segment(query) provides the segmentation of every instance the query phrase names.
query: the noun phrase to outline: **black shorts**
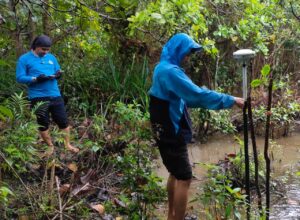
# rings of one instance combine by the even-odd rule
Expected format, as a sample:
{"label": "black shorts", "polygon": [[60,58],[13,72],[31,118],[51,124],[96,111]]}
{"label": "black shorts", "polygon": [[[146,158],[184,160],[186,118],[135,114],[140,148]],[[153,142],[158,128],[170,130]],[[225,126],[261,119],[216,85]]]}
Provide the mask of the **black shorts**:
{"label": "black shorts", "polygon": [[158,145],[161,157],[162,157],[163,163],[167,169],[169,173],[179,180],[188,180],[192,178],[192,168],[189,159],[187,145],[182,143],[178,144],[169,144],[159,141],[158,140]]}
{"label": "black shorts", "polygon": [[35,98],[30,100],[32,109],[37,108],[35,111],[37,118],[37,122],[39,125],[39,129],[40,131],[44,131],[48,129],[49,128],[50,120],[50,115],[51,113],[52,120],[57,124],[60,129],[64,129],[68,127],[67,113],[66,112],[63,99],[62,97],[43,97],[39,98]]}

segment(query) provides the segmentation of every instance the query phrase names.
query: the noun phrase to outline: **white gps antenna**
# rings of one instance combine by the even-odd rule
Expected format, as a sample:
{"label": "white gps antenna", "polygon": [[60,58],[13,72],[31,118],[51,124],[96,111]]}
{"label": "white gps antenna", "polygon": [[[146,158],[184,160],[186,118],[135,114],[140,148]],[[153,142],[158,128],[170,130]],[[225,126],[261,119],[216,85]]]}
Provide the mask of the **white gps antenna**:
{"label": "white gps antenna", "polygon": [[243,81],[243,98],[246,99],[247,99],[248,94],[247,93],[248,88],[247,71],[247,64],[250,60],[252,58],[255,56],[255,51],[254,51],[250,49],[241,49],[233,53],[233,58],[237,60],[243,64],[243,69],[242,73]]}

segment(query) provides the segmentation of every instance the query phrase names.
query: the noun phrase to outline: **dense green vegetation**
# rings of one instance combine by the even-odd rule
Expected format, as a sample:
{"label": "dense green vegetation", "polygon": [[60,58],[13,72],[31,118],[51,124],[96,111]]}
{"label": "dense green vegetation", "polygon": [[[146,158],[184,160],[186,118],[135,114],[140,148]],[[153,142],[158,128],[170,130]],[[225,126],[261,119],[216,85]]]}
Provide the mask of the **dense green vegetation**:
{"label": "dense green vegetation", "polygon": [[[105,209],[105,215],[108,219],[122,216],[129,219],[153,218],[156,205],[165,200],[165,193],[159,179],[153,172],[155,165],[152,161],[158,156],[151,137],[149,121],[147,92],[150,86],[153,67],[159,60],[161,47],[173,33],[183,32],[188,33],[205,48],[204,52],[192,58],[191,62],[184,66],[188,74],[198,85],[237,95],[241,95],[241,68],[232,57],[233,52],[241,48],[252,48],[257,54],[252,65],[252,95],[255,103],[254,114],[256,126],[260,128],[265,121],[268,77],[271,70],[274,78],[272,116],[272,133],[274,137],[289,133],[294,119],[299,118],[300,104],[299,84],[300,34],[300,3],[296,0],[227,0],[143,0],[98,0],[76,1],[66,0],[0,0],[0,218],[9,219],[24,215],[38,219],[63,217],[92,219],[99,214],[91,206],[101,204]],[[56,55],[64,72],[60,85],[73,127],[72,140],[81,150],[79,154],[73,157],[64,152],[62,145],[63,140],[59,131],[54,128],[52,132],[57,148],[56,154],[46,160],[40,157],[40,152],[46,148],[38,139],[34,111],[29,109],[24,85],[17,84],[15,80],[15,69],[17,58],[30,48],[30,42],[38,35],[43,33],[49,35],[53,40],[52,53]],[[215,132],[235,133],[240,130],[241,116],[237,111],[213,112],[201,109],[192,111],[196,137],[203,139]],[[232,211],[234,207],[244,203],[240,188],[233,188],[230,181],[226,179],[229,175],[214,177],[209,173],[214,187],[225,193],[224,198],[214,194],[220,202],[228,198],[226,210],[217,210],[215,214],[231,218],[239,218],[239,214]],[[276,135],[276,125],[286,130]],[[210,198],[206,197],[205,203],[208,207]],[[219,185],[220,180],[228,184]],[[257,133],[263,135],[258,128]]]}

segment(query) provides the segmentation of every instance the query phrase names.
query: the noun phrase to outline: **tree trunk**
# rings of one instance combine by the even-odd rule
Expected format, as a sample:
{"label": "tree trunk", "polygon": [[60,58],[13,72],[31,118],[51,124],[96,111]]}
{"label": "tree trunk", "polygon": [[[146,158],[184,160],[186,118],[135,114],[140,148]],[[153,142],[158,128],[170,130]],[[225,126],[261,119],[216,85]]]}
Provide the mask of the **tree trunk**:
{"label": "tree trunk", "polygon": [[12,0],[10,0],[9,3],[9,7],[11,11],[12,12],[13,12],[16,25],[16,27],[11,33],[11,38],[15,43],[16,52],[16,56],[18,57],[22,54],[24,53],[24,49],[22,39],[20,35],[21,31],[21,29],[19,21],[17,14],[16,6],[18,3],[18,1]]}
{"label": "tree trunk", "polygon": [[44,34],[49,36],[50,38],[50,25],[49,18],[48,14],[49,6],[48,6],[50,2],[48,1],[50,0],[45,0],[43,1],[44,3],[42,7],[44,8],[44,11],[42,16],[43,28],[43,32]]}
{"label": "tree trunk", "polygon": [[31,12],[29,10],[29,14],[28,17],[29,15],[28,21],[29,31],[28,29],[29,35],[30,42],[32,42],[36,36],[36,23],[33,21],[32,16],[33,16]]}

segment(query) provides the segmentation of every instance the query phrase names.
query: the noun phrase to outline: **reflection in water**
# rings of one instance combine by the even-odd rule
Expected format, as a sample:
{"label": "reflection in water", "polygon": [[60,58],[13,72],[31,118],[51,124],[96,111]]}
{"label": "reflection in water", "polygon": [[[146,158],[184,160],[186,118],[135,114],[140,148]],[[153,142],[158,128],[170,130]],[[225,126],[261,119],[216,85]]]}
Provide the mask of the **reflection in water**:
{"label": "reflection in water", "polygon": [[[201,188],[201,183],[205,176],[206,170],[197,163],[216,163],[220,160],[224,159],[225,155],[231,153],[237,153],[240,149],[239,145],[232,136],[221,136],[214,136],[209,138],[209,142],[205,144],[196,143],[189,146],[189,151],[191,163],[195,164],[193,172],[197,180],[193,181],[190,192],[190,198],[198,192],[199,192],[199,185]],[[300,133],[295,133],[288,137],[282,138],[271,141],[271,145],[270,149],[272,161],[271,162],[272,174],[271,172],[272,178],[276,177],[283,176],[285,172],[292,169],[300,160]],[[283,220],[283,219],[292,220],[296,219],[300,220],[300,183],[294,180],[294,184],[288,185],[286,198],[282,204],[273,204],[271,208],[271,214],[270,219]],[[161,161],[158,161],[159,165],[157,172],[158,176],[163,177],[165,183],[167,179],[168,174]],[[257,138],[257,145],[259,153],[263,153],[264,142],[264,138]],[[251,153],[252,146],[251,141],[248,145]]]}
{"label": "reflection in water", "polygon": [[270,219],[277,220],[299,220],[300,218],[300,182],[298,181],[294,181],[296,182],[287,186],[287,192],[286,197],[283,201],[285,202],[281,202],[278,204],[274,204],[272,208],[271,213]]}

